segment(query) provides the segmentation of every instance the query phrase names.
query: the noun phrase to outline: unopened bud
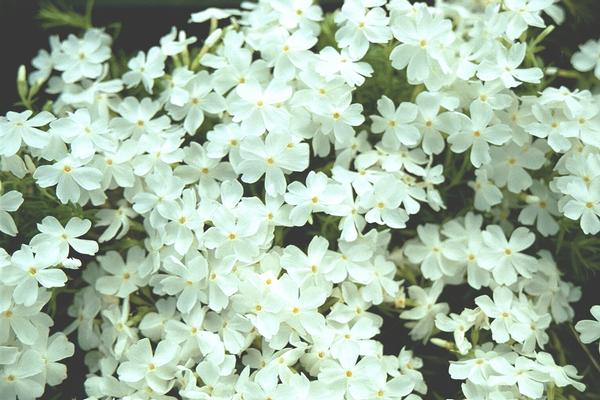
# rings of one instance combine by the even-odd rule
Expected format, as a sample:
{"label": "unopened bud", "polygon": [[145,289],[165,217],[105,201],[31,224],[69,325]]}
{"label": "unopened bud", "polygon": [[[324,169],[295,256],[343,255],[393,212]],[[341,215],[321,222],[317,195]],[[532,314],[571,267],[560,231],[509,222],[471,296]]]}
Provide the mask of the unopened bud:
{"label": "unopened bud", "polygon": [[24,161],[27,171],[31,174],[32,174],[36,171],[36,167],[31,157],[27,154],[25,154],[24,157]]}
{"label": "unopened bud", "polygon": [[18,93],[21,99],[21,100],[25,100],[27,98],[28,92],[27,76],[26,69],[24,65],[21,65],[18,70],[17,77],[17,87]]}
{"label": "unopened bud", "polygon": [[209,35],[205,41],[205,46],[212,46],[219,40],[222,35],[223,31],[220,27],[213,32]]}
{"label": "unopened bud", "polygon": [[448,341],[440,338],[434,338],[430,339],[431,343],[439,347],[444,348],[448,350],[452,350],[456,349],[454,343]]}

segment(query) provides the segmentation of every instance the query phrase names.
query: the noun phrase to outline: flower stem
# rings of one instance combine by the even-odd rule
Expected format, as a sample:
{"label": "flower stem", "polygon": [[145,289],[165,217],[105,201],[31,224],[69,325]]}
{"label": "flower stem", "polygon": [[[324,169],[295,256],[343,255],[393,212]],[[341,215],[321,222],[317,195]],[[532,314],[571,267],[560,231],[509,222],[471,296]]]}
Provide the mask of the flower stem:
{"label": "flower stem", "polygon": [[579,344],[590,360],[593,366],[594,366],[598,373],[600,373],[600,366],[595,358],[591,353],[587,347],[580,341],[579,337],[572,324],[568,324],[571,332]]}

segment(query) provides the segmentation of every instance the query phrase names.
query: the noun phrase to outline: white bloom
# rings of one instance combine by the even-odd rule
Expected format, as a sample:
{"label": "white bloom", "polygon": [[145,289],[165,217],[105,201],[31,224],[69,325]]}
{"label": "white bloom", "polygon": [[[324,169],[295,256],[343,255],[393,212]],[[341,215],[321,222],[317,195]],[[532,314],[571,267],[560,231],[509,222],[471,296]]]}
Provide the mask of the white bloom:
{"label": "white bloom", "polygon": [[60,51],[55,57],[55,68],[60,71],[63,71],[62,76],[65,82],[72,83],[85,78],[94,79],[99,77],[102,73],[102,63],[108,60],[111,56],[111,52],[109,46],[112,39],[100,29],[89,29],[81,39],[71,34],[61,45]]}
{"label": "white bloom", "polygon": [[140,340],[128,349],[126,353],[127,360],[120,365],[117,371],[120,379],[126,382],[134,383],[145,380],[149,387],[158,392],[165,394],[170,388],[173,385],[168,382],[174,377],[176,370],[175,365],[178,355],[178,347],[175,343],[164,340],[159,343],[153,353],[149,339],[145,338]]}
{"label": "white bloom", "polygon": [[138,270],[140,265],[144,262],[145,254],[141,248],[137,247],[131,247],[127,253],[127,259],[126,263],[121,256],[115,251],[111,251],[97,258],[101,267],[111,275],[99,277],[95,284],[95,288],[100,292],[107,295],[114,295],[118,297],[124,298],[135,291],[144,284],[144,280],[139,276]]}
{"label": "white bloom", "polygon": [[507,142],[511,137],[510,128],[504,124],[493,124],[494,113],[490,106],[486,104],[478,102],[473,102],[470,106],[470,118],[464,117],[461,125],[457,132],[452,132],[448,138],[448,143],[451,144],[451,150],[458,153],[462,153],[471,147],[470,156],[471,163],[476,167],[489,163],[491,159],[489,152],[489,143],[500,145]]}
{"label": "white bloom", "polygon": [[348,48],[350,56],[356,59],[362,58],[366,53],[370,43],[386,43],[391,39],[392,35],[388,26],[389,18],[387,17],[384,9],[379,7],[367,8],[363,7],[360,1],[345,1],[340,13],[336,17],[336,22],[343,22],[343,26],[335,33],[335,38],[340,48]]}
{"label": "white bloom", "polygon": [[552,0],[506,0],[504,4],[506,11],[501,14],[505,18],[506,28],[506,36],[511,40],[515,40],[526,30],[528,26],[532,26],[540,28],[544,28],[546,26],[541,16],[541,12],[550,7],[555,2]]}
{"label": "white bloom", "polygon": [[91,227],[91,222],[88,220],[83,220],[77,217],[71,218],[64,228],[55,217],[49,216],[43,219],[41,224],[37,224],[37,228],[41,232],[32,239],[31,244],[36,252],[45,251],[56,254],[59,261],[68,257],[70,247],[79,254],[94,255],[98,250],[98,245],[95,241],[91,240],[80,239],[80,237],[87,233]]}
{"label": "white bloom", "polygon": [[0,380],[0,391],[6,400],[25,399],[33,399],[41,397],[44,392],[44,387],[36,376],[43,371],[43,362],[39,354],[32,350],[22,352],[17,362],[2,369],[2,377]]}
{"label": "white bloom", "polygon": [[270,133],[266,137],[264,141],[256,137],[250,137],[245,139],[241,144],[240,153],[242,160],[237,168],[238,172],[242,173],[242,181],[248,183],[254,183],[265,174],[265,181],[264,185],[266,192],[272,196],[285,193],[286,184],[285,173],[305,170],[308,165],[309,157],[309,151],[308,144],[290,142],[290,138],[283,134]]}
{"label": "white bloom", "polygon": [[444,47],[449,46],[455,39],[452,29],[452,24],[450,20],[440,18],[432,14],[427,8],[422,8],[416,16],[402,16],[392,21],[391,27],[394,37],[402,43],[390,53],[390,59],[394,68],[399,69],[407,67],[407,78],[410,83],[416,83],[427,82],[436,67],[446,73],[450,71],[443,51]]}
{"label": "white bloom", "polygon": [[452,313],[449,317],[444,314],[439,314],[436,316],[435,323],[436,327],[442,331],[453,333],[454,341],[460,354],[466,354],[471,348],[471,343],[466,339],[465,334],[475,323],[476,314],[467,310],[466,310],[460,315]]}
{"label": "white bloom", "polygon": [[417,233],[421,243],[408,243],[405,248],[404,251],[408,258],[412,263],[419,264],[424,277],[431,280],[435,280],[439,279],[444,275],[452,276],[456,274],[456,266],[446,255],[453,243],[441,242],[439,231],[439,226],[431,224],[417,226]]}
{"label": "white bloom", "polygon": [[336,76],[341,76],[346,83],[351,86],[361,86],[365,81],[365,77],[371,77],[374,69],[368,64],[364,62],[358,62],[357,58],[353,57],[349,54],[348,49],[342,49],[339,53],[332,47],[328,46],[321,50],[319,54],[319,60],[316,64],[316,69],[321,75],[330,80]]}
{"label": "white bloom", "polygon": [[373,121],[372,128],[373,133],[379,133],[383,132],[383,143],[386,147],[395,148],[400,144],[408,146],[413,146],[417,144],[420,138],[420,132],[412,123],[417,116],[418,107],[411,103],[404,102],[396,109],[392,101],[386,95],[377,101],[377,108],[381,116],[374,115],[370,117]]}
{"label": "white bloom", "polygon": [[75,157],[82,159],[86,159],[94,154],[98,151],[105,151],[110,152],[116,150],[116,141],[111,137],[108,125],[108,121],[103,118],[94,118],[87,109],[78,109],[66,118],[62,118],[54,121],[50,124],[50,133],[60,136],[66,143],[70,143],[72,152]]}
{"label": "white bloom", "polygon": [[493,173],[494,182],[500,187],[506,186],[510,192],[517,193],[525,190],[531,186],[533,181],[531,177],[525,170],[537,170],[541,168],[545,161],[544,152],[535,145],[538,143],[530,144],[524,144],[521,146],[511,142],[501,147],[493,147],[490,152],[491,154],[491,169]]}
{"label": "white bloom", "polygon": [[600,40],[595,40],[591,39],[579,47],[579,51],[574,54],[571,60],[572,65],[576,70],[584,72],[594,70],[594,75],[600,80],[600,62],[598,61],[600,58]]}
{"label": "white bloom", "polygon": [[492,182],[488,178],[488,168],[479,168],[475,170],[476,180],[469,182],[469,186],[475,191],[474,205],[477,210],[488,211],[490,210],[492,206],[496,205],[501,203],[503,196],[499,188]]}
{"label": "white bloom", "polygon": [[261,134],[266,130],[270,132],[275,131],[284,131],[288,129],[289,119],[289,114],[286,109],[281,106],[292,96],[292,88],[281,81],[272,80],[265,89],[257,82],[250,82],[240,85],[235,89],[240,99],[230,103],[230,111],[233,115],[233,122],[241,122],[241,128],[252,134]]}
{"label": "white bloom", "polygon": [[195,43],[197,40],[197,38],[192,36],[188,38],[184,30],[178,32],[176,28],[172,27],[171,31],[160,39],[160,43],[161,49],[164,55],[171,56],[177,55],[181,53],[191,44]]}
{"label": "white bloom", "polygon": [[498,284],[511,285],[517,281],[519,275],[530,278],[537,268],[537,263],[534,257],[521,253],[521,251],[530,247],[535,242],[535,235],[526,228],[520,227],[513,231],[508,242],[500,226],[496,225],[489,225],[482,234],[484,245],[486,246],[479,257],[479,262],[482,267],[492,272],[494,278]]}
{"label": "white bloom", "polygon": [[59,200],[64,204],[70,202],[78,202],[82,197],[82,189],[89,191],[99,189],[101,185],[102,175],[98,169],[91,167],[87,167],[85,162],[80,159],[68,156],[51,165],[43,165],[37,168],[33,175],[39,186],[44,188],[56,185],[56,194]]}
{"label": "white bloom", "polygon": [[534,399],[540,399],[544,391],[544,384],[547,380],[546,375],[538,370],[537,364],[533,361],[527,358],[519,356],[514,362],[514,366],[501,356],[490,360],[490,364],[492,368],[498,375],[491,376],[489,382],[492,385],[517,385],[519,392],[524,395]]}
{"label": "white bloom", "polygon": [[159,47],[153,47],[148,51],[147,56],[143,51],[138,52],[137,56],[133,58],[127,63],[130,70],[123,75],[123,81],[127,86],[129,88],[137,86],[141,82],[142,82],[147,92],[152,93],[155,79],[159,78],[164,75],[165,61],[165,56]]}
{"label": "white bloom", "polygon": [[176,87],[171,94],[170,103],[166,107],[172,117],[176,120],[183,120],[183,126],[188,134],[194,135],[204,121],[204,113],[217,114],[225,110],[225,101],[220,95],[212,91],[212,86],[209,74],[205,71],[201,71],[191,79],[182,88]]}
{"label": "white bloom", "polygon": [[490,325],[494,341],[498,343],[506,343],[514,332],[513,327],[517,322],[513,310],[515,299],[514,295],[511,290],[504,286],[499,286],[494,289],[493,296],[493,301],[486,295],[480,296],[475,299],[475,303],[480,307],[487,317],[494,319]]}
{"label": "white bloom", "polygon": [[324,212],[329,213],[340,203],[344,200],[346,193],[341,186],[335,183],[323,173],[310,171],[306,179],[306,187],[297,181],[292,182],[288,187],[287,192],[284,197],[286,202],[291,205],[295,206],[290,213],[291,222],[295,225],[300,226],[304,225],[310,217],[311,213],[318,212]]}
{"label": "white bloom", "polygon": [[0,195],[0,231],[6,234],[11,236],[15,236],[18,231],[14,221],[8,212],[16,212],[23,203],[23,197],[21,193],[17,191],[13,190]]}
{"label": "white bloom", "polygon": [[424,289],[418,286],[410,286],[408,290],[409,296],[414,302],[414,306],[411,310],[404,311],[400,314],[400,318],[415,321],[407,324],[411,328],[410,335],[415,340],[421,339],[426,340],[431,334],[434,327],[436,317],[439,313],[446,314],[449,309],[447,303],[436,303],[443,289],[444,285],[442,280],[436,280],[430,288]]}
{"label": "white bloom", "polygon": [[231,211],[224,207],[218,207],[213,210],[211,217],[214,226],[208,229],[203,236],[204,244],[207,248],[216,250],[215,254],[218,258],[233,257],[244,262],[249,262],[259,255],[260,249],[264,242],[266,233],[265,228],[266,224],[259,220],[256,220],[252,214],[246,214],[236,215]]}
{"label": "white bloom", "polygon": [[390,176],[386,176],[375,183],[373,191],[360,199],[360,206],[368,210],[365,216],[366,222],[376,223],[382,225],[387,225],[396,229],[404,228],[408,218],[408,214],[400,205],[407,195],[400,185],[397,179]]}
{"label": "white bloom", "polygon": [[[600,306],[596,305],[590,308],[590,312],[597,321],[591,320],[581,320],[575,325],[575,329],[579,332],[581,341],[584,343],[592,343],[600,338]],[[600,352],[600,346],[599,349]]]}
{"label": "white bloom", "polygon": [[567,185],[567,192],[571,197],[563,207],[562,213],[569,218],[575,220],[580,219],[580,226],[584,233],[593,235],[600,231],[600,178],[596,178],[588,185],[579,181],[572,182]]}
{"label": "white bloom", "polygon": [[518,86],[523,82],[534,83],[539,83],[544,73],[538,68],[532,68],[520,69],[518,68],[524,60],[526,52],[526,44],[522,43],[515,43],[508,50],[501,46],[494,52],[495,56],[495,60],[484,60],[478,68],[477,77],[484,81],[492,81],[499,79],[506,88],[512,88]]}
{"label": "white bloom", "polygon": [[202,11],[191,14],[190,21],[196,23],[202,23],[211,19],[224,19],[236,15],[236,16],[240,14],[239,10],[233,9],[228,9],[214,8],[210,7],[205,9]]}
{"label": "white bloom", "polygon": [[27,145],[34,148],[41,149],[47,145],[51,137],[39,128],[46,125],[56,118],[48,112],[43,111],[30,119],[33,113],[30,109],[19,113],[11,111],[7,113],[5,118],[0,118],[0,154],[6,157],[10,157],[18,152],[23,141]]}
{"label": "white bloom", "polygon": [[11,264],[12,268],[7,268],[4,272],[3,281],[7,284],[16,286],[13,293],[13,298],[17,304],[22,304],[26,306],[32,306],[38,299],[38,284],[46,288],[61,287],[67,282],[67,276],[62,270],[55,268],[50,268],[53,266],[52,261],[42,254],[34,254],[29,246],[24,246],[19,250],[14,252],[11,258]]}

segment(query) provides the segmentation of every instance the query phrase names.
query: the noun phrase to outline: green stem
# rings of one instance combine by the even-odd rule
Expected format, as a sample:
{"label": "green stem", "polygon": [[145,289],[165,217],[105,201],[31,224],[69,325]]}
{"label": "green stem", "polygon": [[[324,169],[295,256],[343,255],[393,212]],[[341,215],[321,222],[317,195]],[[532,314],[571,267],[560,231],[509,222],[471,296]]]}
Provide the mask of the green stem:
{"label": "green stem", "polygon": [[590,360],[593,366],[594,366],[598,373],[600,373],[600,366],[595,358],[586,346],[580,341],[579,336],[571,323],[569,326],[571,332],[579,344]]}

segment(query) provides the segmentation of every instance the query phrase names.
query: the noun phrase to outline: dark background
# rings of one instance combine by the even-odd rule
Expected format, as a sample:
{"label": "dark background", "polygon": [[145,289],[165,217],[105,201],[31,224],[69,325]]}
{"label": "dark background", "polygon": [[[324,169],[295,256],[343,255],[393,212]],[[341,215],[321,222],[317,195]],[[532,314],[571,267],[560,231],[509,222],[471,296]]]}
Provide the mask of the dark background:
{"label": "dark background", "polygon": [[[146,49],[154,45],[174,26],[184,29],[191,35],[201,37],[205,32],[205,26],[187,23],[190,14],[210,6],[233,7],[239,5],[240,1],[234,0],[97,0],[93,14],[94,26],[106,26],[114,22],[122,22],[122,29],[113,47],[131,55],[141,49]],[[53,33],[59,33],[63,39],[69,30],[43,30],[35,17],[41,2],[33,0],[0,0],[0,116],[11,110],[21,110],[13,105],[18,99],[15,82],[18,65],[25,64],[31,71],[30,62],[40,48],[48,48],[48,36]],[[573,51],[587,39],[600,37],[599,19],[600,15],[600,0],[571,0],[576,15],[567,14],[567,21],[543,42],[548,46],[543,58],[562,68],[569,68],[569,60]],[[425,376],[430,388],[443,395],[451,397],[458,388],[457,382],[448,382],[447,369],[447,353],[430,345],[425,347],[408,339],[407,330],[396,316],[385,316],[385,328],[381,336],[387,354],[397,354],[405,344],[423,357],[429,371],[436,371],[431,366],[440,360],[445,362],[439,366],[440,375]],[[68,361],[69,377],[60,387],[60,391],[53,389],[47,390],[44,399],[58,399],[83,398],[83,382],[86,372],[81,352],[77,351],[75,357]],[[597,292],[600,282],[597,274],[587,276],[575,283],[582,286],[584,297],[577,307],[576,320],[589,317],[589,307],[600,302]],[[558,340],[568,349],[567,362],[576,364],[580,372],[589,371],[589,361],[566,327],[557,330]],[[465,302],[472,302],[461,289],[448,287],[444,292],[443,301],[458,305]],[[66,308],[70,303],[69,296],[63,294],[59,299],[59,309],[56,321],[59,329],[67,324]],[[331,10],[342,1],[330,0],[320,1],[324,9]],[[64,3],[83,8],[85,1],[71,0]],[[590,350],[597,356],[597,345],[590,345]],[[554,84],[573,85],[571,81],[559,81]],[[585,383],[590,384],[590,375]],[[568,266],[558,265],[561,269]],[[425,398],[434,398],[430,394]]]}

